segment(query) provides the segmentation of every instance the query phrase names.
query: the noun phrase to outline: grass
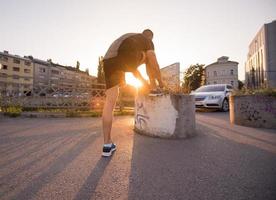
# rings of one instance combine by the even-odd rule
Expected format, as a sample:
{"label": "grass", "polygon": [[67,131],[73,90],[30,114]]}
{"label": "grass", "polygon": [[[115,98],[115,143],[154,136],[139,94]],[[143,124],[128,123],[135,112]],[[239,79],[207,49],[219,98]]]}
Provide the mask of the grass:
{"label": "grass", "polygon": [[21,115],[22,111],[22,107],[20,106],[9,106],[1,109],[3,112],[5,116],[13,117],[17,117]]}
{"label": "grass", "polygon": [[271,96],[276,97],[276,88],[272,88],[258,89],[252,89],[242,88],[241,90],[235,91],[231,94],[234,96],[238,96],[251,95],[256,95]]}
{"label": "grass", "polygon": [[[5,107],[2,107],[1,110],[4,114],[6,116],[12,117],[16,117],[20,116],[22,112],[30,112],[49,113],[65,113],[65,116],[68,117],[72,118],[75,117],[101,117],[102,115],[102,111],[100,110],[79,109],[75,110],[71,109],[57,108],[23,108],[20,106],[9,106]],[[121,109],[117,109],[114,111],[114,115],[117,116],[134,115],[134,109],[132,109],[126,108],[126,109],[119,110]],[[32,117],[35,117],[35,113],[34,116]]]}

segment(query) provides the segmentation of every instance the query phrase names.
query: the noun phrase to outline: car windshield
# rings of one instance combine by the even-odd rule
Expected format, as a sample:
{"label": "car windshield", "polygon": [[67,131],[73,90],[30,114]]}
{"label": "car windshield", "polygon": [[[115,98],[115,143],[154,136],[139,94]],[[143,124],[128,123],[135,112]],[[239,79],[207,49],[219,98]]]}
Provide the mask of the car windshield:
{"label": "car windshield", "polygon": [[212,92],[223,91],[225,90],[225,86],[203,86],[194,91],[197,92]]}

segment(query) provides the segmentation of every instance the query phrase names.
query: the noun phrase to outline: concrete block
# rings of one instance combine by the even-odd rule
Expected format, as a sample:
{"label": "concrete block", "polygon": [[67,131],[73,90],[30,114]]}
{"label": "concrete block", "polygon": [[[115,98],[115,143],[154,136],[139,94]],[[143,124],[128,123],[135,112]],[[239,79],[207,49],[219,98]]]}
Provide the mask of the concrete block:
{"label": "concrete block", "polygon": [[138,95],[135,101],[135,126],[134,130],[139,133],[151,136],[159,137],[164,138],[186,138],[195,135],[195,112],[194,95],[187,95],[165,94],[165,95],[153,97],[141,95]]}
{"label": "concrete block", "polygon": [[275,129],[276,127],[276,97],[271,96],[259,95],[245,95],[243,96],[230,96],[230,122],[233,124],[259,128],[270,128]]}

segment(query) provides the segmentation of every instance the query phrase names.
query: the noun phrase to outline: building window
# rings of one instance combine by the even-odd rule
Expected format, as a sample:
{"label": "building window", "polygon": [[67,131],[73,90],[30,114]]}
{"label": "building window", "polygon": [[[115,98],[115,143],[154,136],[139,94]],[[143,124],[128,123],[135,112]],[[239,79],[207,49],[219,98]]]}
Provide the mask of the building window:
{"label": "building window", "polygon": [[30,81],[30,78],[24,78],[24,81]]}
{"label": "building window", "polygon": [[8,66],[6,65],[2,65],[2,68],[0,69],[7,70],[8,68]]}
{"label": "building window", "polygon": [[45,73],[46,71],[46,69],[44,68],[39,68],[39,72],[41,73]]}
{"label": "building window", "polygon": [[28,66],[32,65],[31,64],[31,62],[29,61],[25,61],[25,65]]}
{"label": "building window", "polygon": [[24,69],[24,73],[30,73],[32,71],[29,69]]}
{"label": "building window", "polygon": [[0,77],[3,78],[7,78],[7,74],[5,73],[0,73]]}
{"label": "building window", "polygon": [[57,74],[58,76],[59,72],[58,70],[51,70],[52,75],[53,74]]}
{"label": "building window", "polygon": [[15,58],[14,58],[13,62],[17,64],[20,64],[20,60]]}
{"label": "building window", "polygon": [[52,80],[59,80],[59,78],[57,77],[51,77]]}
{"label": "building window", "polygon": [[214,76],[217,76],[217,71],[214,71]]}
{"label": "building window", "polygon": [[234,75],[234,70],[232,68],[230,71],[230,75]]}
{"label": "building window", "polygon": [[214,80],[214,84],[217,84],[216,80],[215,82]]}
{"label": "building window", "polygon": [[39,77],[40,79],[44,79],[46,77],[41,75]]}
{"label": "building window", "polygon": [[13,71],[19,72],[20,70],[20,68],[18,67],[13,67]]}
{"label": "building window", "polygon": [[0,54],[0,60],[7,62],[8,61],[8,57],[4,56],[1,56]]}
{"label": "building window", "polygon": [[17,75],[13,75],[13,79],[18,79],[21,78]]}

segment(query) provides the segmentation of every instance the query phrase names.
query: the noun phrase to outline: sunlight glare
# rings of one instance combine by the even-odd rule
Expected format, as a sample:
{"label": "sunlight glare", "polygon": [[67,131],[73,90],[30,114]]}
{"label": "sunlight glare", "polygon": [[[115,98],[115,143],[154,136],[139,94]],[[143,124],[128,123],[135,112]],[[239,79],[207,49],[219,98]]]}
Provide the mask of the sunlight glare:
{"label": "sunlight glare", "polygon": [[137,88],[141,87],[142,85],[141,81],[135,78],[133,74],[128,72],[125,74],[126,85],[127,84],[131,85]]}

